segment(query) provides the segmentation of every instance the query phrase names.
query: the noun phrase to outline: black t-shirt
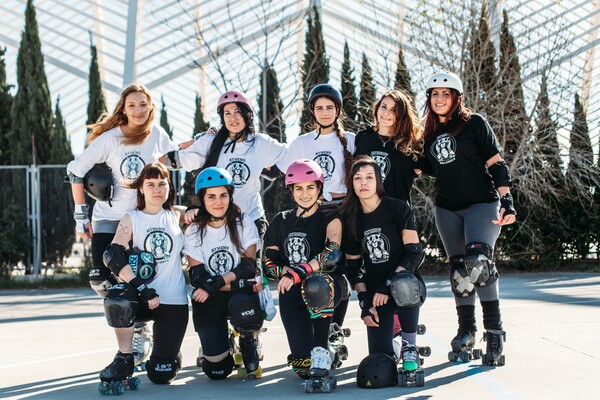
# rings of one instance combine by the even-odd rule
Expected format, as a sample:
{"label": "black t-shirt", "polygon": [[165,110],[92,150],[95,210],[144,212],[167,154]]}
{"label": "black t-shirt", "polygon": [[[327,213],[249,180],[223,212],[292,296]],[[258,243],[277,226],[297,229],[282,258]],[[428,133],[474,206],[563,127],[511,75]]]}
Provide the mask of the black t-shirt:
{"label": "black t-shirt", "polygon": [[[499,198],[491,176],[488,172],[485,164],[487,160],[500,152],[500,146],[494,133],[487,121],[480,114],[473,114],[460,133],[454,137],[449,136],[444,125],[425,142],[425,156],[436,179],[436,205],[449,210],[461,210],[478,203],[491,203],[497,201]],[[425,172],[429,168],[423,168]]]}
{"label": "black t-shirt", "polygon": [[407,201],[410,205],[410,194],[414,180],[418,176],[414,173],[414,169],[418,168],[415,161],[410,157],[399,151],[394,148],[394,144],[390,141],[384,144],[389,138],[380,135],[371,127],[366,130],[359,132],[356,138],[356,148],[355,155],[368,155],[376,161],[380,168],[384,182],[384,188],[387,196]]}
{"label": "black t-shirt", "polygon": [[288,260],[289,265],[296,265],[302,263],[308,262],[316,255],[323,251],[324,245],[327,238],[326,230],[329,223],[333,220],[340,217],[337,213],[331,212],[324,213],[320,208],[312,215],[306,218],[298,218],[296,215],[296,208],[281,212],[274,217],[266,232],[264,240],[265,248],[271,246],[278,246],[281,259]]}
{"label": "black t-shirt", "polygon": [[380,284],[384,283],[392,271],[398,267],[404,254],[404,246],[402,235],[402,230],[416,230],[414,216],[411,209],[407,203],[401,200],[384,196],[379,206],[373,211],[369,213],[359,213],[357,217],[357,230],[358,242],[352,239],[344,232],[342,246],[345,253],[352,255],[361,255],[365,273],[365,281],[369,292],[374,291]]}

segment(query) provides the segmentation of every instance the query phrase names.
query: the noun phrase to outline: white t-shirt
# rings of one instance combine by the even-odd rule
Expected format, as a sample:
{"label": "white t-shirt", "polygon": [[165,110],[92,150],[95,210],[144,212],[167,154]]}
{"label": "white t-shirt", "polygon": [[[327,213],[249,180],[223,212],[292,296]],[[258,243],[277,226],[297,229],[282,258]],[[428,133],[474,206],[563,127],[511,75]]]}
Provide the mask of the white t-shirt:
{"label": "white t-shirt", "polygon": [[[185,245],[184,254],[189,256],[200,262],[204,263],[206,270],[213,276],[220,275],[224,275],[240,263],[241,259],[241,255],[231,241],[225,225],[219,228],[213,228],[207,225],[204,237],[200,237],[197,223],[192,223],[187,229],[185,233]],[[238,224],[238,232],[243,252],[252,245],[261,243],[255,223],[248,217],[244,215],[242,222],[243,227]]]}
{"label": "white t-shirt", "polygon": [[[235,188],[233,199],[243,212],[247,214],[253,221],[265,215],[260,194],[261,186],[260,175],[263,169],[275,165],[285,154],[287,146],[264,134],[256,134],[249,137],[250,141],[237,142],[232,153],[231,140],[226,140],[218,158],[217,166],[225,169],[232,174]],[[182,167],[187,171],[192,171],[198,169],[204,164],[211,145],[216,135],[207,134],[200,137],[187,149],[179,151],[179,157]]]}
{"label": "white t-shirt", "polygon": [[172,211],[162,209],[158,214],[154,215],[137,210],[128,212],[132,220],[133,234],[133,247],[152,253],[156,262],[156,275],[154,279],[148,286],[155,289],[160,299],[161,304],[179,305],[188,303],[185,280],[182,268],[182,253],[184,242],[183,234],[178,223],[177,214]]}
{"label": "white t-shirt", "polygon": [[97,138],[77,157],[67,165],[67,171],[78,177],[84,177],[89,170],[96,164],[105,162],[112,169],[114,189],[112,202],[99,201],[94,204],[92,220],[98,220],[120,221],[126,212],[134,209],[136,205],[136,191],[125,187],[136,179],[145,165],[157,161],[161,156],[177,147],[171,140],[163,128],[154,125],[150,134],[143,143],[132,145],[126,145],[122,143],[124,136],[119,126],[104,133]]}
{"label": "white t-shirt", "polygon": [[[317,131],[313,131],[297,137],[289,146],[286,155],[277,164],[278,168],[285,173],[288,167],[295,161],[302,159],[311,159],[322,167],[324,175],[324,196],[327,201],[331,199],[330,193],[346,194],[346,187],[344,183],[345,174],[344,169],[344,160],[343,147],[335,132],[327,134],[322,134],[317,137]],[[347,143],[347,150],[353,155],[355,151],[355,134],[350,132],[345,132]]]}

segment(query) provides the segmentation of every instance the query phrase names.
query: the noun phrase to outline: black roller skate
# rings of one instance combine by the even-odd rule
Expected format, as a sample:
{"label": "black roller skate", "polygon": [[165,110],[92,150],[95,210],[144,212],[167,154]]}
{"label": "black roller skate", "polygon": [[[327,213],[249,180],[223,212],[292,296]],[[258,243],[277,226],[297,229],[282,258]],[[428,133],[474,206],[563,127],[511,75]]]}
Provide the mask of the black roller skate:
{"label": "black roller skate", "polygon": [[341,366],[342,362],[348,358],[348,349],[343,340],[351,335],[350,329],[346,328],[342,328],[336,323],[331,323],[329,327],[328,347],[331,354],[333,354],[334,358],[332,362],[331,368],[337,368]]}
{"label": "black roller skate", "polygon": [[151,351],[153,343],[152,333],[146,322],[141,323],[136,323],[134,326],[134,334],[132,344],[132,353],[134,357],[134,365],[136,371],[145,371],[145,359],[147,358]]}
{"label": "black roller skate", "polygon": [[415,385],[414,386],[420,387],[424,386],[425,379],[424,376],[424,372],[421,367],[423,364],[423,359],[419,356],[422,355],[425,357],[429,356],[431,352],[428,346],[420,348],[414,344],[410,344],[404,340],[401,352],[401,359],[402,365],[398,372],[398,384],[403,387]]}
{"label": "black roller skate", "polygon": [[505,365],[505,357],[502,353],[503,349],[503,342],[506,341],[506,332],[502,330],[492,330],[488,329],[484,334],[483,339],[487,344],[486,349],[486,353],[482,357],[482,364],[489,366],[501,366]]}
{"label": "black roller skate", "polygon": [[310,393],[321,392],[328,393],[337,387],[337,377],[329,375],[332,364],[332,356],[329,350],[322,347],[315,347],[311,352],[311,365],[309,373],[310,375],[309,379],[305,381],[305,392]]}
{"label": "black roller skate", "polygon": [[[401,356],[402,349],[405,343],[401,337],[402,331],[398,330],[393,339],[393,345],[396,361],[399,362],[402,360],[402,354]],[[429,357],[431,354],[431,348],[428,346],[418,346],[418,352],[421,357]],[[424,335],[426,332],[426,326],[423,324],[419,324],[417,328],[417,335]],[[421,367],[424,363],[424,359],[419,357],[419,364]]]}
{"label": "black roller skate", "polygon": [[137,391],[140,387],[140,380],[136,377],[132,377],[134,370],[134,358],[133,354],[125,354],[118,351],[113,361],[105,368],[101,371],[99,375],[101,382],[98,387],[99,393],[103,395],[113,394],[114,395],[122,395],[127,388],[132,391]]}
{"label": "black roller skate", "polygon": [[475,343],[475,331],[461,331],[460,328],[457,334],[452,340],[451,343],[452,350],[448,354],[448,360],[454,362],[469,362],[474,359],[479,359],[482,355],[481,349],[474,349]]}
{"label": "black roller skate", "polygon": [[[257,379],[262,377],[262,371],[259,362],[259,351],[260,343],[258,337],[258,332],[240,332],[238,339],[239,341],[239,346],[244,366],[237,369],[237,374],[239,378],[252,380],[253,379]],[[234,363],[236,358],[235,353],[234,354]]]}

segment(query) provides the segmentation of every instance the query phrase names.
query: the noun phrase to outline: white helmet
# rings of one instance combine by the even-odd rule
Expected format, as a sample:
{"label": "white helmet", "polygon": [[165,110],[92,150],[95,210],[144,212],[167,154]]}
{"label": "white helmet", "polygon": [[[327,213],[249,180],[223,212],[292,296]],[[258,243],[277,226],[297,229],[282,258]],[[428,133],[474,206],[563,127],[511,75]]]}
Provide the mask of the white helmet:
{"label": "white helmet", "polygon": [[457,90],[461,95],[463,92],[463,87],[461,79],[454,73],[448,72],[441,72],[433,75],[427,80],[426,88],[426,92],[434,88],[449,88]]}

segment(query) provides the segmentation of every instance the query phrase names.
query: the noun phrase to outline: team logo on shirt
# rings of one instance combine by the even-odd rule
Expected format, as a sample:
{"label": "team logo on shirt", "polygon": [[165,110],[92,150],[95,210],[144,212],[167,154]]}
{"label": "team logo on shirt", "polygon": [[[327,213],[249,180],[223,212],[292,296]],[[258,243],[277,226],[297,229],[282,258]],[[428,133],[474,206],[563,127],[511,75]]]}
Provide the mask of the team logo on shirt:
{"label": "team logo on shirt", "polygon": [[217,247],[218,248],[213,249],[212,254],[209,258],[208,263],[208,267],[211,272],[213,276],[219,275],[223,275],[229,272],[233,268],[234,260],[233,255],[229,252],[229,248],[227,246]]}
{"label": "team logo on shirt", "polygon": [[454,161],[456,157],[456,142],[455,138],[446,133],[447,134],[443,134],[436,138],[431,147],[431,153],[437,160],[441,165],[450,163]]}
{"label": "team logo on shirt", "polygon": [[310,253],[310,246],[306,238],[306,234],[299,232],[293,232],[295,233],[290,233],[284,242],[284,251],[291,265],[292,264],[298,264],[307,262],[308,257]]}
{"label": "team logo on shirt", "polygon": [[327,181],[331,180],[331,178],[335,169],[335,162],[330,152],[317,152],[314,161],[320,166],[323,171],[324,175],[324,180]]}
{"label": "team logo on shirt", "polygon": [[250,170],[244,159],[240,158],[232,158],[226,168],[227,171],[232,175],[233,181],[235,188],[240,188],[245,185],[248,180],[250,176]]}
{"label": "team logo on shirt", "polygon": [[365,236],[361,245],[368,255],[370,261],[375,264],[387,262],[391,256],[389,256],[390,244],[388,238],[381,232],[381,228],[374,228],[365,232]]}
{"label": "team logo on shirt", "polygon": [[157,262],[166,262],[170,258],[170,254],[172,250],[173,246],[173,240],[168,234],[164,232],[163,228],[155,228],[147,235],[144,241],[144,249],[152,254]]}
{"label": "team logo on shirt", "polygon": [[380,168],[382,176],[384,182],[391,169],[391,164],[387,152],[371,151],[371,156]]}
{"label": "team logo on shirt", "polygon": [[144,160],[140,157],[139,152],[128,152],[123,160],[120,166],[120,171],[124,179],[132,181],[138,178],[145,164]]}

